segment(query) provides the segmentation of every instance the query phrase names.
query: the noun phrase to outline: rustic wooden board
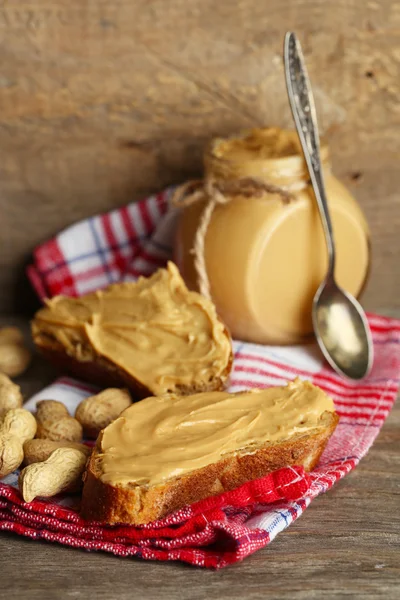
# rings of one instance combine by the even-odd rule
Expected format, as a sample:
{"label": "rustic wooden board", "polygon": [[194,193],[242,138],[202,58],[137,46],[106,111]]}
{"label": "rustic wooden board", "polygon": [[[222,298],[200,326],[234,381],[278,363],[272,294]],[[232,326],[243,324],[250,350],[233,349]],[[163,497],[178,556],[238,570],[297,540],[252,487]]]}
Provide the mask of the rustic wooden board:
{"label": "rustic wooden board", "polygon": [[[57,600],[61,598],[109,600],[115,598],[122,600],[139,599],[202,600],[206,598],[263,600],[268,599],[309,600],[354,598],[396,600],[400,594],[400,490],[399,485],[400,463],[400,404],[397,403],[369,453],[355,470],[326,494],[316,499],[301,518],[266,547],[241,563],[218,572],[206,571],[175,563],[153,563],[119,558],[103,553],[89,553],[43,542],[35,542],[9,534],[0,533],[0,597],[9,600]],[[38,358],[20,382],[27,397],[53,380],[54,372]],[[0,324],[19,321],[2,319]]]}
{"label": "rustic wooden board", "polygon": [[258,124],[286,125],[291,123],[284,84],[281,57],[283,34],[290,27],[301,36],[324,130],[329,130],[336,172],[356,193],[371,223],[374,264],[365,302],[369,309],[400,305],[400,273],[398,268],[400,211],[398,126],[399,118],[400,5],[398,1],[327,0],[238,0],[168,0],[117,0],[90,2],[79,0],[14,0],[0,3],[0,310],[13,310],[22,294],[19,285],[23,262],[33,246],[77,219],[114,207],[201,172],[202,147],[210,137]]}

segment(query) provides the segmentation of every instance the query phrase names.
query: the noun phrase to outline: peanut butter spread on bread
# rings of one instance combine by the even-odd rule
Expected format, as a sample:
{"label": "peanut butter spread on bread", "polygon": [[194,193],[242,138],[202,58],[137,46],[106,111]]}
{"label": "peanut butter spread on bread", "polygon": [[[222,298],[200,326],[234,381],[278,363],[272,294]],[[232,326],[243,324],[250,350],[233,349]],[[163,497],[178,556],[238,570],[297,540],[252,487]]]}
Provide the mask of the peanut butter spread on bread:
{"label": "peanut butter spread on bread", "polygon": [[166,269],[160,269],[149,278],[139,278],[137,282],[117,283],[107,288],[78,298],[59,296],[47,301],[46,307],[37,313],[32,325],[33,338],[37,342],[43,341],[53,342],[65,352],[80,361],[93,361],[96,356],[102,357],[137,380],[155,395],[171,392],[179,392],[180,387],[188,389],[192,385],[199,389],[206,389],[212,379],[226,374],[231,355],[231,342],[224,325],[218,318],[213,304],[198,293],[187,290],[176,266],[170,262]]}
{"label": "peanut butter spread on bread", "polygon": [[97,459],[102,482],[114,486],[139,485],[156,485],[217,462],[228,456],[254,453],[267,443],[273,444],[325,428],[324,414],[334,412],[333,401],[319,388],[306,381],[297,379],[284,387],[251,390],[234,394],[226,392],[206,392],[187,397],[180,397],[169,395],[148,398],[126,409],[119,418],[102,431],[98,441],[99,454]]}

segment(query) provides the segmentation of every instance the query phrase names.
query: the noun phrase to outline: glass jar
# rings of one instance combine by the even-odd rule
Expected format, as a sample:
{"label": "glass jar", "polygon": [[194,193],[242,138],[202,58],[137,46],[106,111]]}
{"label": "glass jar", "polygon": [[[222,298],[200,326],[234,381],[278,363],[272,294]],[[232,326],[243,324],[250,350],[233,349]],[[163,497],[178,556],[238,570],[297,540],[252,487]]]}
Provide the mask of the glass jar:
{"label": "glass jar", "polygon": [[[274,128],[252,130],[239,137],[214,140],[205,152],[205,177],[221,183],[252,178],[283,189],[291,195],[289,202],[283,194],[263,192],[252,197],[237,194],[214,208],[205,236],[204,251],[205,266],[210,285],[210,293],[220,315],[229,328],[233,338],[263,344],[290,344],[304,342],[312,333],[311,307],[314,295],[327,270],[327,252],[319,215],[296,133]],[[331,172],[328,148],[323,144],[321,151],[328,200],[331,213],[337,250],[336,277],[338,284],[357,297],[363,288],[369,268],[369,229],[363,214],[356,200]],[[175,251],[175,259],[188,286],[198,290],[197,275],[191,251],[200,219],[209,199],[205,193],[201,199],[183,209],[178,228]]]}

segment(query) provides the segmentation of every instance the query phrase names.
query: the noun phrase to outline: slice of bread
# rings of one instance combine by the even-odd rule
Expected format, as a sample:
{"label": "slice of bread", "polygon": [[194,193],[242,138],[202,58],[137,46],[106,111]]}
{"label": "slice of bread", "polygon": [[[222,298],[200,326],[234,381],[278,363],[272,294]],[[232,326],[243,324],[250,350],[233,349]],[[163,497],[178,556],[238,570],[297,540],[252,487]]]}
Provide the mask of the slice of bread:
{"label": "slice of bread", "polygon": [[35,345],[43,355],[61,369],[77,377],[105,387],[128,387],[136,398],[172,393],[186,395],[205,391],[222,389],[229,375],[232,364],[232,350],[230,334],[218,317],[213,304],[199,294],[188,290],[174,264],[169,262],[167,269],[160,269],[149,278],[141,278],[136,282],[114,284],[105,289],[77,298],[59,296],[48,301],[46,307],[38,311],[32,323],[32,334]]}
{"label": "slice of bread", "polygon": [[82,514],[84,518],[110,524],[121,523],[140,525],[159,519],[191,503],[235,488],[248,481],[260,478],[275,470],[286,466],[303,465],[308,472],[315,467],[338,422],[332,401],[323,391],[309,383],[296,380],[286,387],[231,394],[220,392],[201,394],[182,399],[169,396],[147,399],[129,408],[100,434],[88,463],[84,479]]}

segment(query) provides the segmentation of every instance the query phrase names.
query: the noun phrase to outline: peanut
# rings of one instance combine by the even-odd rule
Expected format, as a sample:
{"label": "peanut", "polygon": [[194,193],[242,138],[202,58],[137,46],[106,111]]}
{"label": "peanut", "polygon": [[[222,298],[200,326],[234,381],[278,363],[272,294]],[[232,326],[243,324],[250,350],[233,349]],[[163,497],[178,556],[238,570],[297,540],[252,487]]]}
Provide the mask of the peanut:
{"label": "peanut", "polygon": [[23,446],[18,438],[8,434],[0,435],[0,479],[10,474],[21,465],[24,457]]}
{"label": "peanut", "polygon": [[53,421],[63,417],[69,415],[68,411],[65,405],[61,402],[53,400],[42,400],[37,403],[36,408],[36,417],[39,422],[43,422],[47,420]]}
{"label": "peanut", "polygon": [[98,394],[85,399],[78,406],[75,413],[75,418],[82,424],[85,435],[90,438],[97,438],[99,432],[103,429],[118,417],[124,409],[131,405],[132,401],[128,391],[124,389],[110,388]]}
{"label": "peanut", "polygon": [[60,402],[52,400],[42,400],[37,403],[37,408],[36,417],[38,424],[37,433],[36,437],[38,438],[56,441],[66,440],[72,442],[79,442],[82,438],[82,426],[76,419],[70,416],[66,407]]}
{"label": "peanut", "polygon": [[21,408],[18,408],[7,411],[0,426],[0,478],[4,477],[12,472],[19,467],[23,459],[23,444],[34,437],[36,432],[36,421],[33,415],[27,410]]}
{"label": "peanut", "polygon": [[8,411],[4,417],[0,429],[0,435],[4,433],[9,434],[20,439],[22,444],[31,439],[35,436],[37,426],[35,418],[31,412],[22,408],[17,408]]}
{"label": "peanut", "polygon": [[0,373],[0,420],[5,414],[5,413],[11,409],[18,408],[22,407],[23,400],[21,392],[19,386],[11,381],[7,375]]}
{"label": "peanut", "polygon": [[11,377],[16,377],[22,374],[28,366],[31,360],[31,354],[29,350],[22,345],[8,342],[2,343],[0,339],[0,372],[1,372]]}
{"label": "peanut", "polygon": [[12,377],[20,375],[25,371],[31,360],[31,353],[24,345],[24,338],[22,332],[16,327],[7,327],[0,329],[0,372]]}
{"label": "peanut", "polygon": [[0,330],[0,344],[9,343],[19,345],[24,345],[24,337],[22,333],[19,328],[12,326],[8,327],[2,328]]}
{"label": "peanut", "polygon": [[85,454],[88,457],[92,449],[83,444],[62,440],[64,441],[54,441],[46,439],[33,439],[26,442],[23,447],[24,451],[24,458],[23,462],[24,466],[34,463],[46,461],[55,449],[66,447],[79,450]]}
{"label": "peanut", "polygon": [[22,470],[19,477],[19,488],[25,502],[30,502],[38,496],[45,497],[51,497],[63,491],[78,491],[82,484],[82,475],[85,468],[87,456],[79,450],[72,448],[59,448],[54,450],[47,460],[29,465]]}

